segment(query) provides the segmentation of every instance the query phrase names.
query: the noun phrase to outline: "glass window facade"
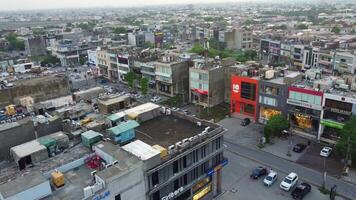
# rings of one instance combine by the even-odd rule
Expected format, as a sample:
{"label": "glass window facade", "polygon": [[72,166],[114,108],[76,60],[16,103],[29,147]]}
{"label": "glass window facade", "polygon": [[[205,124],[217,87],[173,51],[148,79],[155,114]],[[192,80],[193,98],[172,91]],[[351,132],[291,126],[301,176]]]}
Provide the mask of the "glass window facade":
{"label": "glass window facade", "polygon": [[322,98],[323,97],[314,95],[302,93],[294,91],[290,91],[289,94],[289,98],[292,99],[308,103],[316,105],[321,105]]}
{"label": "glass window facade", "polygon": [[256,84],[244,82],[241,82],[241,98],[242,98],[254,101],[256,100]]}

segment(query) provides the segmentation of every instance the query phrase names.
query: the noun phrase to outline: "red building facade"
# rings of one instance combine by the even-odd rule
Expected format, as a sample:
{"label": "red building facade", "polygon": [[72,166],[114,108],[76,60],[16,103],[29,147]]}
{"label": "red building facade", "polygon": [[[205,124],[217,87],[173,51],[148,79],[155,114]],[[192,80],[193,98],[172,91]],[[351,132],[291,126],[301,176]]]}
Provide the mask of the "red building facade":
{"label": "red building facade", "polygon": [[232,75],[231,80],[231,90],[230,105],[230,109],[231,113],[238,113],[253,118],[256,122],[257,118],[257,114],[258,96],[258,79],[249,77],[240,76]]}

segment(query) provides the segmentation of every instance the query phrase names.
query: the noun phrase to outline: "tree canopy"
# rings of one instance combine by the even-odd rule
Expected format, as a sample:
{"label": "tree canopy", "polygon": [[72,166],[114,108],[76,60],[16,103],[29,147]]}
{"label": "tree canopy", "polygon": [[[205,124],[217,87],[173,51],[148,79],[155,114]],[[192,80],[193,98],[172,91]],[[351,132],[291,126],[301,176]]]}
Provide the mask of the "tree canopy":
{"label": "tree canopy", "polygon": [[346,157],[348,145],[348,139],[350,136],[350,152],[351,160],[354,161],[356,160],[356,149],[354,148],[356,144],[356,116],[353,115],[345,124],[341,130],[340,133],[340,138],[337,143],[336,147],[337,151]]}
{"label": "tree canopy", "polygon": [[25,50],[25,46],[24,41],[18,39],[16,34],[15,33],[11,33],[7,35],[6,39],[9,43],[9,50]]}
{"label": "tree canopy", "polygon": [[134,88],[134,84],[136,77],[136,76],[134,72],[129,72],[125,75],[125,79],[128,84],[128,86],[132,89]]}
{"label": "tree canopy", "polygon": [[338,34],[342,31],[341,30],[338,26],[334,26],[331,31],[332,32]]}
{"label": "tree canopy", "polygon": [[286,118],[281,115],[273,115],[267,122],[267,123],[264,128],[264,135],[268,143],[271,137],[277,136],[281,134],[283,130],[288,130],[289,128],[289,122]]}
{"label": "tree canopy", "polygon": [[117,28],[113,28],[113,33],[118,34],[123,34],[127,33],[127,29],[124,27],[115,27]]}
{"label": "tree canopy", "polygon": [[147,78],[143,78],[140,80],[141,92],[143,95],[146,95],[148,91],[149,81]]}

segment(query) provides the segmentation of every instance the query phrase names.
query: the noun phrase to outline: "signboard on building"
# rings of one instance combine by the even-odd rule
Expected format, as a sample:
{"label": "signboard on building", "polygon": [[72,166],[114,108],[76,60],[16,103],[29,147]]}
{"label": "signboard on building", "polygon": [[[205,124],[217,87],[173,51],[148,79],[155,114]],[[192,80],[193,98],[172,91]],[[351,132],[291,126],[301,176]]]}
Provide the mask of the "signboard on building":
{"label": "signboard on building", "polygon": [[304,102],[292,99],[287,99],[287,104],[289,104],[303,107],[316,110],[322,110],[322,106],[308,103],[306,102]]}
{"label": "signboard on building", "polygon": [[182,192],[183,192],[184,188],[182,187],[181,187],[176,190],[161,198],[161,200],[168,200],[173,199],[179,194]]}
{"label": "signboard on building", "polygon": [[234,84],[233,84],[232,88],[233,86],[233,92],[235,93],[239,93],[240,91],[240,85],[236,83]]}

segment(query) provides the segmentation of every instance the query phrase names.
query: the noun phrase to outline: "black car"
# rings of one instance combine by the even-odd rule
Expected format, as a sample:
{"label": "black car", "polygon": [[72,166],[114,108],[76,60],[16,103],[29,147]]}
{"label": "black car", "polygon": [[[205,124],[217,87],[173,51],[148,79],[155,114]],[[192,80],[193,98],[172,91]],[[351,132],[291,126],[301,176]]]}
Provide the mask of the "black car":
{"label": "black car", "polygon": [[304,182],[302,183],[293,190],[291,194],[294,200],[295,199],[302,200],[305,196],[306,195],[311,191],[311,185],[307,183]]}
{"label": "black car", "polygon": [[241,122],[241,126],[248,126],[246,125],[250,124],[250,122],[251,122],[249,118],[244,118]]}
{"label": "black car", "polygon": [[297,153],[301,153],[306,147],[306,144],[300,143],[296,144],[293,148],[293,151]]}
{"label": "black car", "polygon": [[253,179],[257,179],[262,176],[267,175],[267,169],[263,167],[260,166],[258,167],[252,171],[251,175],[249,176]]}

